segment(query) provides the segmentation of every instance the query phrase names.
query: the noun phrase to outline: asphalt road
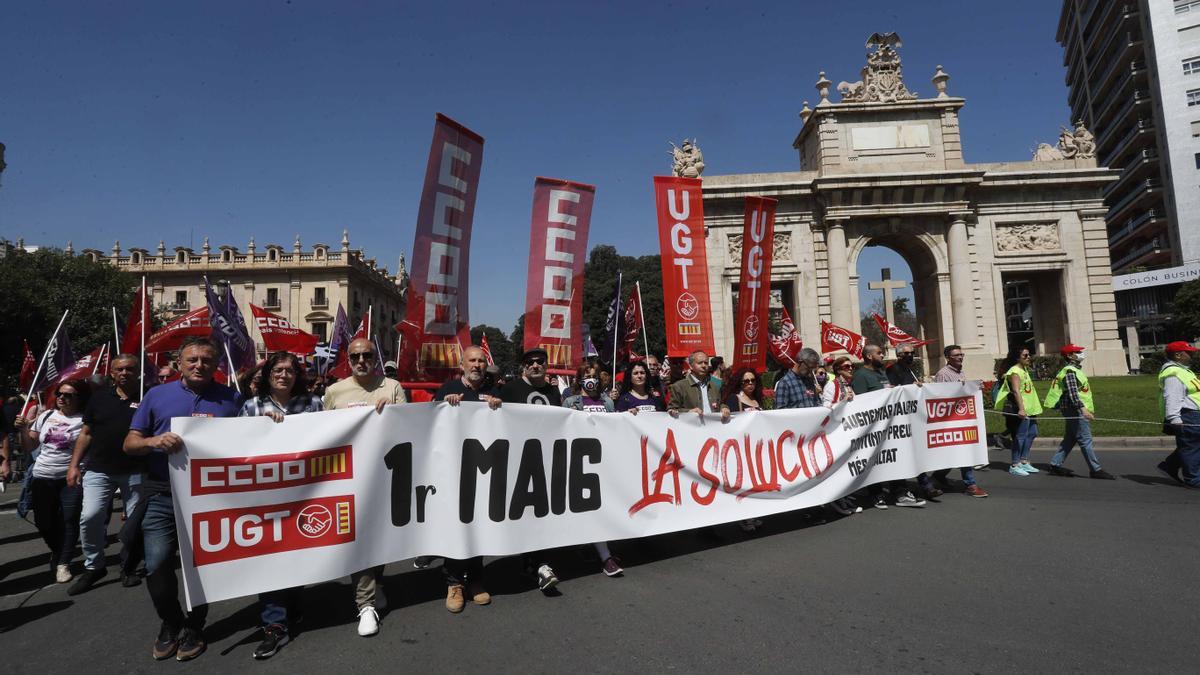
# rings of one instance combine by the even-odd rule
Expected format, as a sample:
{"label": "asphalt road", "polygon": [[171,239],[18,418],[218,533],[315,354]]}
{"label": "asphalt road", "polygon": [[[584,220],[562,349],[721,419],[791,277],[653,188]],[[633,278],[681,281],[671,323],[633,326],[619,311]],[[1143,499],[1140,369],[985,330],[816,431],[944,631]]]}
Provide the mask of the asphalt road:
{"label": "asphalt road", "polygon": [[[33,528],[10,511],[0,512],[0,637],[7,671],[40,673],[84,669],[90,672],[253,669],[265,672],[442,671],[504,672],[801,670],[867,672],[1041,672],[1086,671],[1195,672],[1196,600],[1190,593],[1200,579],[1196,542],[1200,492],[1173,485],[1154,471],[1159,451],[1101,452],[1105,468],[1120,478],[1114,482],[1049,476],[1011,477],[996,464],[978,477],[992,497],[981,500],[952,493],[922,509],[890,509],[826,521],[800,512],[771,518],[760,532],[748,536],[733,525],[614,544],[627,569],[624,578],[609,579],[574,550],[557,551],[562,595],[548,599],[521,578],[515,559],[488,560],[495,602],[454,615],[446,613],[439,569],[415,570],[407,560],[387,567],[386,589],[391,605],[376,638],[358,638],[348,580],[307,588],[305,620],[294,631],[294,641],[268,662],[252,662],[251,653],[259,640],[256,604],[249,598],[218,603],[209,614],[209,651],[192,663],[153,662],[149,650],[159,627],[144,586],[124,590],[112,574],[91,592],[72,598],[48,577],[45,548]],[[1050,454],[1035,451],[1034,462],[1044,465]],[[1082,470],[1082,457],[1071,457],[1070,465]]]}

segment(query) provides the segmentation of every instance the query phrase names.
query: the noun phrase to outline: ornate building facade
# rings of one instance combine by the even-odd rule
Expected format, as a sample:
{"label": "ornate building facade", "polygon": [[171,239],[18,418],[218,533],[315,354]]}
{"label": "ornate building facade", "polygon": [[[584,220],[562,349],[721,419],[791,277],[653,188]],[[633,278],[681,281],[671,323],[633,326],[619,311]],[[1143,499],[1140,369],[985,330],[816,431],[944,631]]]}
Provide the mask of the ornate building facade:
{"label": "ornate building facade", "polygon": [[799,172],[704,176],[704,193],[710,285],[718,353],[730,354],[739,269],[745,195],[762,195],[778,199],[772,288],[788,307],[806,344],[818,344],[822,319],[858,332],[860,323],[859,287],[880,272],[859,268],[859,257],[867,246],[887,246],[902,255],[911,267],[920,338],[933,341],[924,354],[932,368],[940,368],[942,347],[954,343],[965,347],[968,375],[990,380],[993,361],[1013,344],[1023,344],[1038,353],[1054,353],[1069,341],[1088,348],[1087,370],[1101,375],[1128,372],[1117,329],[1103,194],[1120,172],[1097,167],[1093,153],[1060,151],[1041,161],[965,164],[957,117],[966,100],[947,95],[948,76],[939,65],[932,81],[937,94],[925,99],[905,88],[895,34],[874,34],[868,42],[868,62],[858,83],[840,83],[841,101],[830,101],[831,82],[820,73],[817,106],[801,110],[802,126],[794,142],[800,161]]}
{"label": "ornate building facade", "polygon": [[[320,242],[303,249],[298,235],[290,250],[276,244],[257,245],[252,237],[244,252],[229,244],[212,248],[206,238],[200,252],[179,245],[169,251],[161,240],[154,252],[136,247],[123,251],[118,241],[108,254],[95,249],[84,249],[80,254],[114,266],[135,276],[145,275],[153,306],[178,315],[205,304],[204,276],[215,286],[228,284],[244,315],[260,351],[264,346],[250,315],[249,302],[284,317],[303,330],[316,334],[324,342],[328,341],[339,303],[346,309],[352,332],[367,309],[372,308],[374,328],[386,357],[393,356],[396,346],[392,327],[402,318],[407,277],[402,257],[395,277],[370,258],[365,258],[361,249],[350,249],[348,233],[344,230],[339,249]],[[70,243],[66,252],[74,253]]]}

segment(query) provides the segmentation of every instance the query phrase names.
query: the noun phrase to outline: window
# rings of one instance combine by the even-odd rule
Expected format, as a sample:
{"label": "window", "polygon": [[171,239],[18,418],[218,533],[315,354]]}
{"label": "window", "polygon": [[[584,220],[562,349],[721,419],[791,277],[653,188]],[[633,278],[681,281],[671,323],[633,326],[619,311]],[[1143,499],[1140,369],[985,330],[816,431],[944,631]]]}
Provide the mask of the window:
{"label": "window", "polygon": [[1196,164],[1196,168],[1200,170],[1200,153],[1196,153],[1194,156]]}
{"label": "window", "polygon": [[1175,6],[1175,14],[1180,15],[1195,12],[1200,12],[1200,0],[1189,0],[1191,1],[1177,2]]}
{"label": "window", "polygon": [[313,301],[313,305],[318,307],[327,305],[327,300],[325,287],[315,287],[314,289]]}
{"label": "window", "polygon": [[1182,61],[1183,73],[1186,75],[1190,75],[1200,73],[1200,57],[1195,57]]}
{"label": "window", "polygon": [[[184,264],[186,261],[186,253],[183,251],[178,251],[176,255],[176,264]],[[1191,103],[1188,104],[1191,105]]]}
{"label": "window", "polygon": [[1191,125],[1192,137],[1200,137],[1200,121],[1192,121]]}
{"label": "window", "polygon": [[1200,105],[1200,88],[1194,89],[1188,91],[1186,95],[1187,103],[1189,107]]}
{"label": "window", "polygon": [[139,265],[143,262],[142,258],[142,254],[139,252],[134,252],[131,256],[131,263],[135,265]]}
{"label": "window", "polygon": [[280,306],[278,288],[268,288],[266,297],[265,306],[271,308],[279,308]]}
{"label": "window", "polygon": [[269,249],[267,259],[272,262],[277,261],[278,257],[278,251],[275,248]]}
{"label": "window", "polygon": [[175,297],[174,308],[187,308],[188,304],[187,291],[183,290],[179,290],[175,292]]}
{"label": "window", "polygon": [[312,333],[319,338],[319,342],[323,343],[327,342],[327,322],[312,322]]}
{"label": "window", "polygon": [[222,262],[228,263],[232,262],[232,251],[227,249],[222,251]]}
{"label": "window", "polygon": [[1023,345],[1032,347],[1034,338],[1033,313],[1030,285],[1029,281],[1022,280],[1004,282],[1005,315],[1008,343],[1011,346]]}

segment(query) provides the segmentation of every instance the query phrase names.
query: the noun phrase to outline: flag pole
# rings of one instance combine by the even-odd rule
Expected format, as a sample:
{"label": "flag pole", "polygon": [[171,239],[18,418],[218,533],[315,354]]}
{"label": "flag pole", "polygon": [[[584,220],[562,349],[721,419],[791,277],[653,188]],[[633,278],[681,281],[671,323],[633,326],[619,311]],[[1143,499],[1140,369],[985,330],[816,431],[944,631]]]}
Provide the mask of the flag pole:
{"label": "flag pole", "polygon": [[[623,339],[622,331],[618,330],[620,327],[620,320],[624,310],[620,301],[621,297],[622,274],[619,270],[618,275],[618,286],[616,295],[617,301],[616,313],[614,317],[612,379],[612,383],[615,388],[616,384],[617,356],[618,345]],[[608,391],[603,393],[607,395]]]}
{"label": "flag pole", "polygon": [[641,323],[641,330],[643,338],[644,350],[643,359],[647,359],[649,355],[647,333],[644,321],[644,315],[642,297],[640,290],[640,280],[634,283],[638,299],[639,319]]}
{"label": "flag pole", "polygon": [[[23,411],[32,397],[36,386],[41,373],[50,343],[48,343],[46,348],[35,372],[34,377],[22,408]],[[54,342],[69,312],[69,307],[63,315],[51,338],[51,343]]]}
{"label": "flag pole", "polygon": [[238,381],[237,373],[233,364],[230,350],[227,343],[223,341],[224,350],[227,358],[227,362],[229,363],[230,371],[229,379],[233,381],[235,388],[239,394],[241,393],[240,384]]}
{"label": "flag pole", "polygon": [[115,343],[118,353],[120,350],[122,337],[118,330],[118,320],[115,306],[111,308],[112,310],[112,315]]}
{"label": "flag pole", "polygon": [[139,395],[139,400],[144,397],[145,389],[146,353],[146,339],[147,327],[152,327],[148,313],[149,308],[148,297],[146,291],[146,280],[143,274],[141,286],[141,318],[142,324],[139,330],[140,336],[140,354]]}
{"label": "flag pole", "polygon": [[95,375],[100,365],[104,361],[105,353],[108,349],[108,345],[106,341],[101,347],[98,357],[95,364],[93,366],[92,375]]}

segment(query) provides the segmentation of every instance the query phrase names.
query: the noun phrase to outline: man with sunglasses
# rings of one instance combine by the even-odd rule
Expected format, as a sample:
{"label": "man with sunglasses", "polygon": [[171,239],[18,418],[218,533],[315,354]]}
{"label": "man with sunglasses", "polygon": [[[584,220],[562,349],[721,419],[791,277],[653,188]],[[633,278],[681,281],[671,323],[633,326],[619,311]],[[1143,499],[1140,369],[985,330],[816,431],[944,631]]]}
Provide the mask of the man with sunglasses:
{"label": "man with sunglasses", "polygon": [[[83,427],[75,444],[67,475],[67,484],[73,486],[83,485],[83,500],[81,522],[81,538],[86,570],[68,590],[68,595],[76,595],[87,591],[107,573],[104,551],[107,541],[107,528],[114,492],[120,488],[126,516],[131,516],[140,499],[142,460],[123,453],[123,444],[134,415],[140,404],[139,357],[129,354],[120,354],[111,361],[113,387],[96,388],[83,413]],[[121,552],[121,582],[124,587],[136,586],[141,582],[133,572],[136,561],[124,546]]]}
{"label": "man with sunglasses", "polygon": [[547,405],[561,407],[561,395],[557,388],[547,380],[547,366],[548,356],[546,351],[538,348],[525,351],[522,357],[522,376],[506,383],[500,390],[500,398],[505,403],[513,403]]}
{"label": "man with sunglasses", "polygon": [[[407,403],[404,391],[399,382],[385,377],[376,370],[378,355],[371,340],[360,338],[352,341],[348,347],[347,356],[353,375],[327,387],[323,400],[324,410],[334,410],[368,406],[374,407],[377,413],[381,413],[386,405]],[[379,614],[386,606],[386,597],[377,590],[385,566],[381,565],[373,568],[355,573],[350,577],[354,586],[359,619],[358,634],[365,637],[379,633]]]}

